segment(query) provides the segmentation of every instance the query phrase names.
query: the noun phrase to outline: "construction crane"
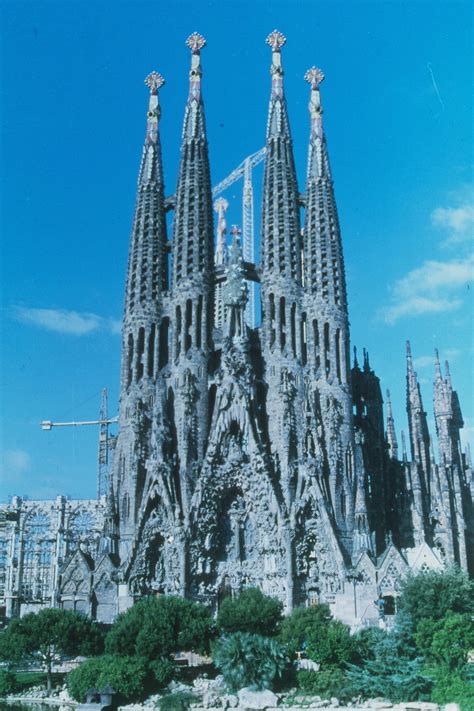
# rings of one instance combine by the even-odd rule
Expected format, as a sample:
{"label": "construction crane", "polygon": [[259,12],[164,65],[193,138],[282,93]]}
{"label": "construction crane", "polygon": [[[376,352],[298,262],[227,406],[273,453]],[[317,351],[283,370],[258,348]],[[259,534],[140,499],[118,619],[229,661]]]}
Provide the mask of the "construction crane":
{"label": "construction crane", "polygon": [[99,425],[98,466],[98,483],[97,494],[99,500],[103,495],[108,493],[110,485],[109,476],[109,449],[112,449],[115,443],[115,437],[109,434],[108,428],[110,424],[118,423],[118,417],[112,418],[108,418],[107,393],[106,388],[102,388],[102,392],[100,412],[98,420],[84,421],[58,422],[54,422],[47,420],[41,422],[41,428],[45,431],[49,431],[54,427],[63,427],[93,425]]}
{"label": "construction crane", "polygon": [[[239,179],[243,177],[242,223],[242,247],[244,260],[254,265],[255,261],[254,207],[253,198],[252,169],[265,159],[266,149],[265,147],[248,157],[222,181],[213,188],[212,194],[214,198],[223,192]],[[256,286],[254,282],[249,282],[248,286],[249,290],[249,296],[247,308],[246,320],[250,328],[255,328],[256,323],[255,316]]]}

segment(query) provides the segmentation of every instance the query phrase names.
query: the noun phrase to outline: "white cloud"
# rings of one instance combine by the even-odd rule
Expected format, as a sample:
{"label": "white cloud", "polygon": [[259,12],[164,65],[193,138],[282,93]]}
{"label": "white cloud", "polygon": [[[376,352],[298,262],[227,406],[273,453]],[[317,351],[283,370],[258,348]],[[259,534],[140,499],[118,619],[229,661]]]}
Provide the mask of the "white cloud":
{"label": "white cloud", "polygon": [[31,459],[29,454],[25,451],[21,449],[12,449],[8,450],[4,450],[0,455],[1,461],[2,477],[12,477],[12,475],[21,474],[29,470],[31,466]]}
{"label": "white cloud", "polygon": [[71,335],[80,336],[86,335],[100,330],[104,331],[108,331],[114,334],[120,333],[120,323],[118,320],[105,318],[92,313],[84,312],[79,312],[62,309],[50,309],[30,308],[19,306],[13,308],[13,314],[15,319],[23,323],[36,326],[45,330]]}
{"label": "white cloud", "polygon": [[446,246],[474,240],[474,186],[470,185],[453,195],[454,205],[450,206],[437,207],[432,211],[431,216],[432,224],[447,231],[448,234],[442,245]]}
{"label": "white cloud", "polygon": [[[435,355],[425,355],[414,358],[413,363],[415,369],[433,368],[435,363]],[[447,349],[440,353],[440,357],[441,361],[446,360],[453,362],[460,354],[462,352],[458,349],[450,348],[452,349]]]}
{"label": "white cloud", "polygon": [[391,289],[391,303],[381,310],[381,314],[386,322],[392,324],[404,317],[441,313],[453,311],[459,308],[463,302],[460,292],[463,288],[469,285],[474,276],[474,255],[465,259],[446,261],[427,260],[422,266],[412,270],[405,276],[398,280]]}

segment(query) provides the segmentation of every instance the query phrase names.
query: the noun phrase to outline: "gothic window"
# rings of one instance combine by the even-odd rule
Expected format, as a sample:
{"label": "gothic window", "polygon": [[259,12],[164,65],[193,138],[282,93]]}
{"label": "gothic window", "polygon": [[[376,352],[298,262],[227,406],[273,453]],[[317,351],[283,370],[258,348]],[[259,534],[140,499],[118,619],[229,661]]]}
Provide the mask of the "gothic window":
{"label": "gothic window", "polygon": [[329,323],[326,322],[324,325],[324,348],[325,364],[325,368],[326,374],[329,374],[331,369],[330,354],[330,344],[329,327]]}
{"label": "gothic window", "polygon": [[182,326],[181,317],[181,307],[178,305],[176,308],[175,331],[175,358],[179,357],[181,349],[181,330]]}
{"label": "gothic window", "polygon": [[147,371],[149,377],[153,377],[154,373],[154,360],[155,348],[156,328],[153,323],[150,330],[148,346],[148,354]]}
{"label": "gothic window", "polygon": [[186,302],[185,319],[185,350],[186,352],[191,348],[192,344],[192,335],[191,331],[192,325],[192,300],[188,299]]}
{"label": "gothic window", "polygon": [[270,327],[270,347],[274,346],[276,336],[275,321],[275,306],[274,295],[270,293],[269,298],[269,305]]}
{"label": "gothic window", "polygon": [[281,296],[280,301],[280,346],[282,350],[285,348],[286,342],[286,317],[285,298]]}
{"label": "gothic window", "polygon": [[127,388],[131,384],[133,376],[133,350],[134,342],[133,335],[130,333],[128,337],[127,361]]}
{"label": "gothic window", "polygon": [[291,307],[291,342],[293,357],[297,358],[296,357],[296,305],[294,302]]}
{"label": "gothic window", "polygon": [[169,361],[169,324],[170,322],[168,317],[164,317],[161,322],[159,338],[159,369],[161,369],[167,365]]}
{"label": "gothic window", "polygon": [[317,319],[313,319],[312,323],[313,329],[313,342],[314,352],[315,366],[317,370],[320,366],[319,343],[319,327]]}
{"label": "gothic window", "polygon": [[137,381],[143,377],[144,371],[143,356],[144,352],[145,334],[144,327],[140,327],[139,331],[137,343],[136,366],[136,377]]}
{"label": "gothic window", "polygon": [[307,319],[306,312],[303,312],[301,319],[301,352],[302,364],[304,367],[307,363]]}
{"label": "gothic window", "polygon": [[340,342],[340,331],[339,327],[336,331],[335,340],[335,345],[336,365],[336,369],[337,377],[340,384],[341,382],[341,365]]}
{"label": "gothic window", "polygon": [[203,298],[201,294],[198,299],[196,319],[196,347],[200,349],[202,344],[202,320],[203,302]]}
{"label": "gothic window", "polygon": [[35,542],[32,538],[28,537],[25,543],[23,551],[22,571],[20,591],[23,598],[30,601],[34,596],[35,576]]}

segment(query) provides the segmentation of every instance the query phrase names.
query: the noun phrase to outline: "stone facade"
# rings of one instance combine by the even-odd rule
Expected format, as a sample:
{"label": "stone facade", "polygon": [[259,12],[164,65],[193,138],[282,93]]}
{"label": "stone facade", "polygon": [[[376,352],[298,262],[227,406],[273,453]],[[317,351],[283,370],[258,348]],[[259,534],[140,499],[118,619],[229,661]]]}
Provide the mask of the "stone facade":
{"label": "stone facade", "polygon": [[[217,608],[222,597],[253,585],[282,600],[286,609],[322,601],[331,604],[334,614],[354,626],[373,623],[392,614],[401,579],[409,569],[439,568],[453,561],[472,572],[472,475],[469,459],[460,447],[461,411],[449,375],[436,366],[434,403],[439,455],[435,456],[409,347],[407,351],[407,404],[411,457],[403,443],[401,460],[389,397],[385,421],[380,384],[364,351],[363,366],[350,362],[350,340],[343,253],[320,100],[321,71],[313,67],[304,75],[310,86],[310,136],[305,193],[299,191],[284,91],[281,51],[285,38],[276,30],[266,39],[272,50],[271,84],[261,216],[261,264],[251,264],[242,257],[238,228],[226,247],[225,200],[217,204],[217,246],[214,254],[213,204],[202,91],[201,51],[206,41],[196,33],[188,39],[191,64],[177,187],[174,197],[165,199],[159,129],[161,76],[155,72],[147,77],[150,96],[130,248],[123,327],[120,414],[101,542],[91,551],[75,550],[64,563],[52,605],[77,606],[75,585],[89,597],[88,612],[106,621],[144,595],[178,593]],[[248,283],[260,281],[262,317],[258,328],[248,327]],[[165,210],[174,210],[173,235],[168,241]]]}

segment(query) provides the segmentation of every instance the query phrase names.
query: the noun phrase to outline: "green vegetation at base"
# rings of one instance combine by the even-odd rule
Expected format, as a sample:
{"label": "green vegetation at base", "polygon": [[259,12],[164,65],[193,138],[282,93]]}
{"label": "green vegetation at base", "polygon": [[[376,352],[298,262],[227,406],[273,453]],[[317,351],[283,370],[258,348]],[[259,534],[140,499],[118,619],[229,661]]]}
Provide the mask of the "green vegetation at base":
{"label": "green vegetation at base", "polygon": [[[100,689],[110,683],[127,702],[140,701],[148,695],[165,689],[168,683],[179,675],[173,656],[178,652],[212,653],[214,666],[224,677],[228,690],[234,692],[245,687],[257,689],[278,687],[280,691],[296,684],[300,695],[317,695],[327,699],[336,697],[342,702],[379,696],[398,702],[430,700],[440,704],[456,701],[463,711],[474,708],[474,667],[469,662],[469,653],[474,647],[474,583],[459,569],[451,568],[443,571],[412,574],[403,582],[393,631],[370,627],[351,636],[348,626],[333,618],[327,604],[295,609],[288,617],[282,618],[282,603],[252,588],[223,601],[215,625],[208,608],[180,597],[162,596],[144,599],[118,618],[105,637],[100,627],[86,618],[68,611],[51,609],[13,621],[0,634],[0,658],[11,667],[0,670],[0,697],[46,679],[51,687],[53,663],[66,656],[82,654],[90,657],[67,676],[67,685],[72,697],[82,702],[89,687]],[[160,711],[185,711],[194,700],[186,691],[162,696]],[[13,666],[32,659],[43,664],[45,674],[13,674]],[[289,674],[299,656],[318,664],[319,671],[307,670]]]}

